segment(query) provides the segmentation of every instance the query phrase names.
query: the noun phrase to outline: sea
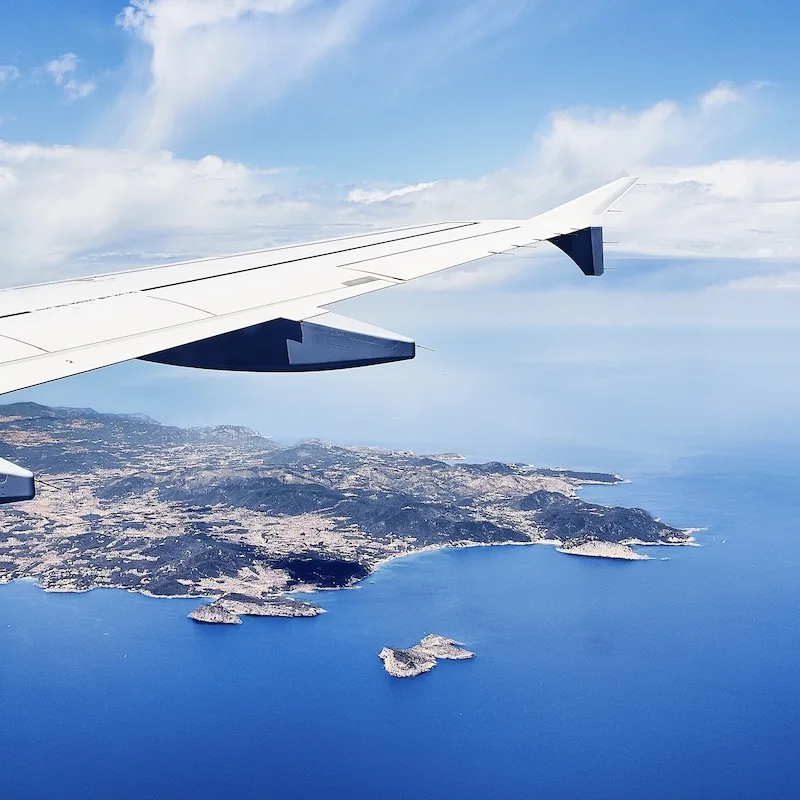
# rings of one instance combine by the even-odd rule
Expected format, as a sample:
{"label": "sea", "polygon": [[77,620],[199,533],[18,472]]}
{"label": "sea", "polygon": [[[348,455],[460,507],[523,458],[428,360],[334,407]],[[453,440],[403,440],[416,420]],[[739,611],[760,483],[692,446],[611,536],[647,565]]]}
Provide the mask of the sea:
{"label": "sea", "polygon": [[[595,501],[643,507],[672,524],[699,528],[696,547],[648,547],[649,561],[625,562],[561,555],[549,546],[510,546],[438,551],[392,561],[356,588],[312,595],[329,612],[314,619],[246,619],[241,626],[208,626],[186,620],[196,601],[156,599],[110,589],[78,594],[43,593],[33,582],[19,581],[0,587],[0,796],[4,800],[102,798],[147,800],[224,798],[414,800],[487,798],[731,800],[737,798],[796,800],[800,795],[800,453],[790,446],[776,443],[703,452],[629,475],[630,484],[585,488],[582,496]],[[429,631],[456,638],[477,654],[472,661],[440,663],[432,672],[408,681],[386,675],[377,654],[383,646],[409,646]]]}

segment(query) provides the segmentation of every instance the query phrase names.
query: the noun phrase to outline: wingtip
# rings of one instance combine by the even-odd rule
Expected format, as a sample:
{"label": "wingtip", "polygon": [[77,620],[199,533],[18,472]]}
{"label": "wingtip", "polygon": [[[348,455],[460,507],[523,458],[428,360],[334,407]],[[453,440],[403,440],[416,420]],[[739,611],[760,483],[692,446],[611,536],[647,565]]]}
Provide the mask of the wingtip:
{"label": "wingtip", "polygon": [[639,177],[633,176],[623,176],[594,191],[602,198],[605,208],[598,209],[600,214],[610,209],[630,191],[639,182]]}
{"label": "wingtip", "polygon": [[604,273],[604,263],[602,233],[603,215],[613,207],[638,181],[638,177],[626,176],[612,181],[557,208],[539,218],[538,223],[543,221],[554,226],[555,235],[543,237],[555,245],[569,256],[587,276],[598,276]]}
{"label": "wingtip", "polygon": [[638,176],[626,176],[618,179],[617,181],[620,185],[620,187],[622,194],[619,196],[622,196],[632,189],[635,186],[639,183],[640,179]]}
{"label": "wingtip", "polygon": [[631,176],[625,176],[616,179],[536,217],[532,218],[529,222],[538,222],[544,220],[562,220],[566,222],[565,226],[560,232],[566,232],[569,228],[576,229],[599,224],[603,214],[611,208],[626,194],[634,187],[640,178]]}

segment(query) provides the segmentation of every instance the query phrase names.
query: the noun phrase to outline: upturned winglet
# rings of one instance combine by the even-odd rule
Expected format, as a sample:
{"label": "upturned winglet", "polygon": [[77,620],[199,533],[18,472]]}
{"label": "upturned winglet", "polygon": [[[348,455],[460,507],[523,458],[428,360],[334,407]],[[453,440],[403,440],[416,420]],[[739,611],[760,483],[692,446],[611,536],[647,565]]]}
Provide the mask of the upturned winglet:
{"label": "upturned winglet", "polygon": [[604,271],[602,220],[604,214],[630,190],[639,180],[634,177],[624,177],[611,182],[528,221],[528,226],[532,233],[538,234],[538,239],[550,241],[572,259],[587,276],[600,276]]}

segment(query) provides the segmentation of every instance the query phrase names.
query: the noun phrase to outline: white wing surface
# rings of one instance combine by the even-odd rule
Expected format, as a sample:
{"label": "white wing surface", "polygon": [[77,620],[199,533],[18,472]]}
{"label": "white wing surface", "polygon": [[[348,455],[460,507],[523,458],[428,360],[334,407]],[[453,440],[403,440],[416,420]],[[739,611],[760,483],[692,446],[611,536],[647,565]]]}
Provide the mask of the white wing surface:
{"label": "white wing surface", "polygon": [[601,216],[634,185],[636,178],[622,178],[542,215],[527,220],[454,222],[410,227],[274,249],[0,291],[0,394],[136,358],[201,368],[258,371],[297,371],[341,368],[412,358],[415,348],[412,340],[331,314],[327,305],[540,241],[553,241],[590,276],[603,273]]}

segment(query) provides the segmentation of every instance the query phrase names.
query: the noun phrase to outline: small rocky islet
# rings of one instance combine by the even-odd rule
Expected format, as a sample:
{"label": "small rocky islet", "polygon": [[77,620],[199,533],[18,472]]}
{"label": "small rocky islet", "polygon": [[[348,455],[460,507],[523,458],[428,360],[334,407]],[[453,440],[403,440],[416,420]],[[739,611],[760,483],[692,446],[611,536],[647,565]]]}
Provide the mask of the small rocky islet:
{"label": "small rocky islet", "polygon": [[464,660],[474,658],[474,653],[462,647],[463,643],[435,634],[428,634],[418,644],[408,648],[398,648],[384,647],[377,656],[383,661],[385,671],[393,677],[402,678],[415,677],[431,670],[437,665],[439,659],[454,660]]}
{"label": "small rocky islet", "polygon": [[202,623],[241,624],[241,616],[261,616],[291,618],[302,617],[313,617],[324,613],[324,609],[310,603],[298,601],[292,598],[282,596],[262,598],[255,598],[239,595],[226,595],[211,602],[201,604],[188,615],[190,619]]}

